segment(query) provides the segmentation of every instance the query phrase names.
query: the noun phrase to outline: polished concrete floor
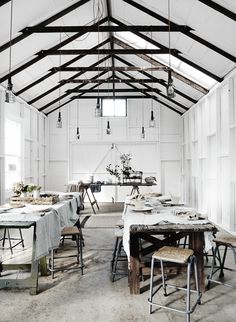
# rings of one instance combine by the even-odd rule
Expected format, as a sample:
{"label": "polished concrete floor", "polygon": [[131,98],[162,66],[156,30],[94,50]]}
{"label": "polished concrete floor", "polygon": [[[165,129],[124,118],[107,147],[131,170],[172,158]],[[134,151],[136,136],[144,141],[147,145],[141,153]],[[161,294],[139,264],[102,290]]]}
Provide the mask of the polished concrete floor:
{"label": "polished concrete floor", "polygon": [[[35,296],[29,295],[29,290],[0,290],[0,322],[22,321],[27,322],[31,321],[42,322],[65,322],[69,321],[88,322],[97,322],[158,321],[162,322],[173,321],[179,322],[185,320],[183,315],[174,313],[164,310],[159,310],[150,315],[147,302],[148,292],[144,292],[140,295],[130,295],[127,282],[127,277],[123,277],[112,283],[110,279],[110,263],[114,241],[114,231],[112,227],[121,214],[121,210],[117,209],[112,213],[104,208],[95,216],[101,216],[100,224],[98,218],[94,221],[87,217],[87,223],[83,231],[85,242],[84,252],[86,265],[83,277],[78,269],[56,274],[54,281],[49,277],[39,277],[39,294]],[[236,322],[236,290],[219,285],[214,285],[211,289],[203,294],[202,303],[191,316],[191,321],[222,322]],[[177,293],[171,298],[160,298],[161,301],[168,301],[178,305],[184,305],[184,299],[182,293]],[[236,282],[236,273],[227,273],[225,279]],[[89,207],[84,210],[84,218],[92,213]],[[182,282],[182,275],[173,281]]]}

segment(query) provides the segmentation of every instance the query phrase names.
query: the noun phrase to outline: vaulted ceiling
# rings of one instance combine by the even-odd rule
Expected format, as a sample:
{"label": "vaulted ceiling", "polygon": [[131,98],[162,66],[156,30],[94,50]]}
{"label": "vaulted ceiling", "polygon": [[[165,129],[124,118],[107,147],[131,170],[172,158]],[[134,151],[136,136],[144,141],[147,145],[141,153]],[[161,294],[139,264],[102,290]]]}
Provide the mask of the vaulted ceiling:
{"label": "vaulted ceiling", "polygon": [[[13,25],[11,69],[9,74],[10,24],[11,0],[1,0],[0,5],[0,19],[2,28],[0,30],[0,83],[6,87],[9,77],[11,77],[15,94],[47,115],[74,100],[101,97],[151,98],[182,115],[186,111],[229,73],[236,65],[236,0],[170,0],[170,10],[168,10],[168,0],[28,0],[13,0]],[[168,98],[166,92],[168,69],[170,62],[176,95],[174,98]]]}

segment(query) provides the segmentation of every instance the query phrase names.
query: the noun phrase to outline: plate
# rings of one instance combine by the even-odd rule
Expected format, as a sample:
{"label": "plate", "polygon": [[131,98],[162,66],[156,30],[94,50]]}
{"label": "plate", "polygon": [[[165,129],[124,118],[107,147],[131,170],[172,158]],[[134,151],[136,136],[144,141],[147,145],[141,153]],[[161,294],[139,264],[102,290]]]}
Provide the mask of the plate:
{"label": "plate", "polygon": [[131,210],[138,212],[143,212],[150,211],[154,208],[152,207],[145,207],[141,208],[135,208]]}

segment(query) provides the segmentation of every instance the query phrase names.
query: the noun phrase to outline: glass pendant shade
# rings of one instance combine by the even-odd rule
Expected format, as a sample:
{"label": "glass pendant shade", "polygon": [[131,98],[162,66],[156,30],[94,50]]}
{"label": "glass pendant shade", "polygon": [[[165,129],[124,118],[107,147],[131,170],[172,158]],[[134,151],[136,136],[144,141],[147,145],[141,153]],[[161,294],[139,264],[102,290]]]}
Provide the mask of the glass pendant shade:
{"label": "glass pendant shade", "polygon": [[9,80],[8,83],[7,88],[5,92],[5,102],[8,103],[15,103],[15,96],[12,90],[13,86],[11,82],[11,80]]}
{"label": "glass pendant shade", "polygon": [[141,134],[141,138],[144,139],[145,139],[145,130],[143,125],[142,127]]}
{"label": "glass pendant shade", "polygon": [[78,128],[77,126],[76,135],[76,139],[79,140],[80,138],[79,126]]}
{"label": "glass pendant shade", "polygon": [[57,126],[56,124],[57,128],[62,128],[62,123],[61,112],[59,112],[57,122]]}
{"label": "glass pendant shade", "polygon": [[95,110],[95,117],[101,117],[102,116],[102,112],[100,104],[100,100],[101,99],[97,98],[97,102]]}
{"label": "glass pendant shade", "polygon": [[111,134],[110,122],[108,120],[107,123],[106,134],[109,135]]}
{"label": "glass pendant shade", "polygon": [[156,123],[155,122],[153,110],[151,112],[151,117],[149,121],[149,127],[152,128],[156,126]]}
{"label": "glass pendant shade", "polygon": [[167,92],[167,97],[170,98],[174,98],[175,96],[175,92],[173,84],[173,80],[171,76],[171,71],[168,71],[168,77]]}

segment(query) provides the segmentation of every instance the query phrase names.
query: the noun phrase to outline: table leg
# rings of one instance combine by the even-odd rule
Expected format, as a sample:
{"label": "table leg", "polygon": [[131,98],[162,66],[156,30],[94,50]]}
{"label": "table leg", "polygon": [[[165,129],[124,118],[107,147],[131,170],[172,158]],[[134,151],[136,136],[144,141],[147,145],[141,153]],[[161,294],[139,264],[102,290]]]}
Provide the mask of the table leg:
{"label": "table leg", "polygon": [[189,237],[190,248],[193,249],[195,255],[197,259],[197,267],[198,271],[199,287],[201,292],[204,292],[205,290],[205,283],[204,264],[204,257],[203,253],[204,247],[204,232],[193,232],[195,233],[191,233]]}
{"label": "table leg", "polygon": [[39,265],[39,261],[35,259],[36,249],[36,227],[34,227],[33,239],[32,252],[32,256],[31,271],[31,275],[30,279],[31,279],[33,285],[30,289],[30,294],[32,295],[36,295],[38,290],[38,275]]}
{"label": "table leg", "polygon": [[46,276],[48,275],[47,270],[47,265],[46,256],[42,257],[40,260],[40,264],[39,262],[40,268],[41,276]]}
{"label": "table leg", "polygon": [[129,277],[129,283],[130,293],[133,294],[140,294],[140,284],[139,280],[140,276],[140,269],[139,250],[139,238],[137,234],[130,234],[130,258]]}

